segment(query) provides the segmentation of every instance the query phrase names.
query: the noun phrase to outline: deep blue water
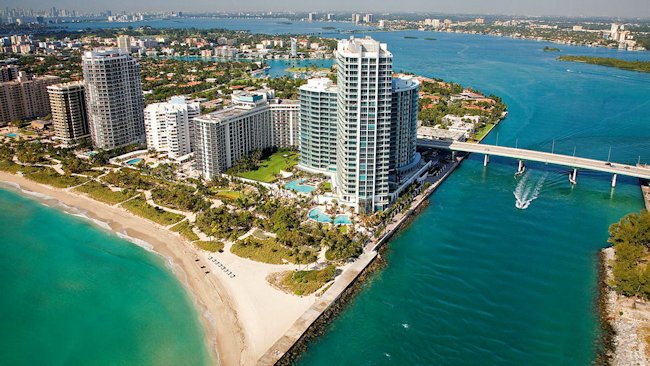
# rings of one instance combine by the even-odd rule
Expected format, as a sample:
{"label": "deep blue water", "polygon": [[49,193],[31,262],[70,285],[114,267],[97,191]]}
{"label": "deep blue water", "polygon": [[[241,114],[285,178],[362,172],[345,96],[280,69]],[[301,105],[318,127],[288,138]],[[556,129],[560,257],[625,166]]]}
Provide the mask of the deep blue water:
{"label": "deep blue water", "polygon": [[[381,365],[385,364],[498,365],[589,365],[594,359],[599,331],[595,310],[597,251],[607,245],[607,227],[626,214],[643,208],[637,179],[619,177],[619,185],[612,191],[607,173],[579,172],[577,187],[571,188],[564,168],[531,163],[525,180],[513,178],[517,161],[494,158],[486,169],[482,165],[482,156],[472,156],[431,196],[430,204],[414,222],[389,244],[386,268],[365,284],[361,293],[302,358],[300,365]],[[541,51],[547,43],[492,37],[440,33],[404,32],[396,33],[376,33],[372,36],[387,43],[397,69],[449,80],[501,96],[509,107],[509,115],[485,142],[502,144],[550,151],[555,139],[555,151],[589,157],[606,159],[611,145],[613,162],[650,162],[650,75],[590,65],[555,61],[558,54]],[[563,54],[595,55],[650,60],[650,54],[560,45]],[[522,199],[537,196],[526,210],[515,209],[515,191]],[[421,37],[436,37],[437,41],[425,41]],[[406,34],[421,39],[403,39]]]}
{"label": "deep blue water", "polygon": [[[350,22],[325,22],[319,21],[311,22],[279,18],[275,19],[267,18],[258,19],[250,18],[181,18],[177,19],[151,20],[124,23],[103,21],[97,22],[68,23],[52,25],[69,30],[100,29],[132,27],[136,28],[144,26],[161,29],[180,28],[213,29],[247,30],[253,33],[274,34],[334,34],[340,31],[347,31],[365,29],[371,29],[365,26],[354,24]],[[335,27],[335,29],[325,29],[330,27]]]}

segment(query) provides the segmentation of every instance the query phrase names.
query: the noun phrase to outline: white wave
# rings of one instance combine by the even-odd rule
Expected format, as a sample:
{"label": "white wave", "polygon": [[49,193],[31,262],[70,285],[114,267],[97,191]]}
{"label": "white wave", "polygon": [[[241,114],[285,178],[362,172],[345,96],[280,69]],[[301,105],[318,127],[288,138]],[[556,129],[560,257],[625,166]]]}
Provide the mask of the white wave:
{"label": "white wave", "polygon": [[527,208],[530,206],[531,202],[538,198],[544,183],[548,174],[549,173],[545,173],[535,184],[528,184],[530,174],[526,173],[519,182],[513,193],[516,199],[515,207],[522,210]]}

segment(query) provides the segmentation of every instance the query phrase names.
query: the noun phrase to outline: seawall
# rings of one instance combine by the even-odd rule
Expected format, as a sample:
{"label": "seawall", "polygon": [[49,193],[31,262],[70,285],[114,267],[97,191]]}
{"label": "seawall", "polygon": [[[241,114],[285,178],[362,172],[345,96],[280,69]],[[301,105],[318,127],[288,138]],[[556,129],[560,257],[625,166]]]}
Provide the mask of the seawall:
{"label": "seawall", "polygon": [[352,298],[359,292],[362,282],[372,273],[382,267],[381,253],[390,239],[402,228],[406,226],[426,203],[428,198],[460,164],[465,157],[459,157],[440,172],[439,177],[435,182],[416,197],[407,211],[397,214],[393,220],[386,228],[383,235],[379,239],[373,240],[365,246],[364,252],[334,283],[290,328],[258,361],[258,365],[262,366],[281,365],[289,365],[295,362],[304,351],[311,340],[322,334],[327,326]]}

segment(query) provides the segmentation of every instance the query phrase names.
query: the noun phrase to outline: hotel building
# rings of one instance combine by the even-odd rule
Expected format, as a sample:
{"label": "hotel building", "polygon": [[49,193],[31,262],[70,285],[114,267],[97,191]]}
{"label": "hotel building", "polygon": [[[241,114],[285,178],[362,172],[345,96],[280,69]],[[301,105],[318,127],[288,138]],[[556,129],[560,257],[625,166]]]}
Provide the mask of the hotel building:
{"label": "hotel building", "polygon": [[258,149],[263,149],[273,147],[294,147],[297,142],[298,130],[298,104],[292,101],[271,99],[274,91],[268,90],[249,93],[245,92],[234,94],[232,98],[232,105],[222,110],[195,118],[196,152],[197,167],[204,177],[211,178],[224,172],[231,167],[238,161]]}

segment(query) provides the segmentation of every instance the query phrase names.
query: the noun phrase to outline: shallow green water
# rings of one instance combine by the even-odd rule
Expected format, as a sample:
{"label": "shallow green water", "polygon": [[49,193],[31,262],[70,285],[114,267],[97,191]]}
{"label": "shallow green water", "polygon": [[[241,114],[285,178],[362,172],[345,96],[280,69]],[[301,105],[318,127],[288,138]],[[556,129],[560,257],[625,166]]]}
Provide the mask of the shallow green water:
{"label": "shallow green water", "polygon": [[5,189],[0,189],[0,311],[2,315],[2,329],[0,333],[0,359],[4,365],[205,365],[209,363],[197,314],[180,284],[168,270],[162,259],[133,244],[107,233],[91,224]]}

